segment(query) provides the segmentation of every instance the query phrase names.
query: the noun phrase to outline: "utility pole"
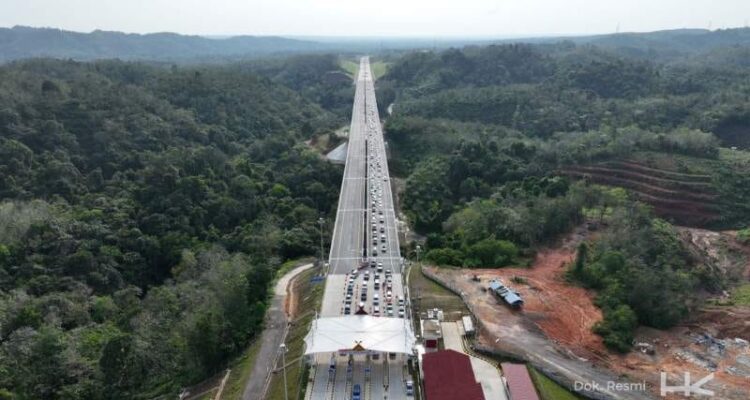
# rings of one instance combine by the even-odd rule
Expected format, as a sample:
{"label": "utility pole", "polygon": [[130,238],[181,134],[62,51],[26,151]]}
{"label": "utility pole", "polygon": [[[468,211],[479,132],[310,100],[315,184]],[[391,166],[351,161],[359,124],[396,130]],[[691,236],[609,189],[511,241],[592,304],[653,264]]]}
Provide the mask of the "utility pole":
{"label": "utility pole", "polygon": [[322,266],[324,262],[323,236],[323,227],[325,223],[325,219],[321,217],[318,219],[320,238],[320,262]]}
{"label": "utility pole", "polygon": [[285,354],[287,350],[285,343],[280,344],[280,350],[282,354],[282,364],[283,374],[284,386],[285,400],[288,400],[288,391],[287,380],[286,369]]}
{"label": "utility pole", "polygon": [[[422,266],[420,260],[420,254],[422,249],[420,245],[418,243],[415,250],[416,252],[418,268],[420,269],[420,275],[422,272]],[[421,294],[420,288],[417,288],[417,309],[420,315],[422,311]]]}

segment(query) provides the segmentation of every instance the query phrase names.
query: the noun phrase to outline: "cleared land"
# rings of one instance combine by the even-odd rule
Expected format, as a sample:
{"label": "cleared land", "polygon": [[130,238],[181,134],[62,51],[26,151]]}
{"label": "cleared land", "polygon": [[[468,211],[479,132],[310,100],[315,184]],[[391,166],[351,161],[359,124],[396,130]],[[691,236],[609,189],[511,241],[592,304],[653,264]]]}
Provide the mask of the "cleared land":
{"label": "cleared land", "polygon": [[[570,285],[564,278],[565,265],[573,259],[575,246],[590,234],[581,228],[556,247],[540,250],[530,268],[511,268],[475,270],[431,268],[441,279],[465,293],[483,327],[478,340],[480,348],[526,360],[567,385],[576,380],[631,382],[647,381],[650,393],[615,393],[606,398],[654,398],[658,397],[659,371],[666,371],[673,383],[678,383],[684,370],[700,378],[714,371],[717,377],[705,387],[716,392],[718,398],[744,400],[750,392],[750,346],[737,338],[750,338],[750,307],[734,305],[706,307],[680,326],[664,331],[641,327],[636,333],[636,349],[625,355],[611,353],[603,345],[600,338],[590,330],[602,315],[593,303],[594,293]],[[735,251],[747,249],[735,246],[732,234],[682,227],[682,237],[705,264],[731,275],[747,270],[749,254],[739,255]],[[526,301],[523,311],[512,311],[483,289],[489,280],[498,277],[518,291]],[[480,283],[473,281],[474,274],[480,278]]]}
{"label": "cleared land", "polygon": [[[388,68],[390,64],[382,61],[372,61],[371,59],[370,65],[372,74],[375,80],[381,77],[386,73]],[[347,59],[343,58],[338,62],[341,66],[347,73],[347,74],[353,78],[357,75],[359,66],[358,62],[352,59]]]}
{"label": "cleared land", "polygon": [[718,159],[699,158],[680,155],[651,152],[638,152],[627,159],[613,160],[585,165],[568,166],[559,172],[574,179],[582,179],[599,184],[624,188],[637,199],[652,206],[656,214],[678,225],[701,227],[727,227],[744,228],[744,226],[735,226],[741,218],[734,217],[743,215],[749,206],[750,189],[747,181],[737,177],[747,176],[750,172],[750,153],[725,149],[721,149]]}

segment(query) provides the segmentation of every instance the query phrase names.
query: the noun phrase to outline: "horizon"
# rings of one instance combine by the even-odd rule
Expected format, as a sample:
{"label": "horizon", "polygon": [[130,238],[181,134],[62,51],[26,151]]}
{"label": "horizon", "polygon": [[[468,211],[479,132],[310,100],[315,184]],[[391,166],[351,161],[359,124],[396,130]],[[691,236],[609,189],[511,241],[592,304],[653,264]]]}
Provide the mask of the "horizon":
{"label": "horizon", "polygon": [[657,32],[682,31],[694,31],[715,32],[727,30],[749,29],[748,25],[717,28],[687,27],[637,31],[621,31],[590,33],[552,33],[544,34],[540,33],[518,34],[499,34],[490,36],[484,35],[450,35],[446,36],[438,35],[382,35],[378,36],[370,35],[317,35],[311,34],[307,35],[287,34],[251,34],[247,33],[237,34],[207,33],[209,34],[186,33],[170,31],[133,32],[99,28],[91,30],[74,30],[51,26],[33,26],[16,24],[11,26],[0,26],[0,29],[23,29],[55,30],[80,34],[91,34],[96,32],[115,33],[145,36],[149,35],[172,34],[183,36],[192,36],[220,40],[241,37],[277,37],[291,39],[312,41],[316,40],[327,41],[363,41],[396,40],[443,41],[462,41],[469,40],[478,41],[524,39],[567,38],[614,35],[645,34]]}
{"label": "horizon", "polygon": [[407,2],[396,0],[383,0],[377,3],[354,3],[344,0],[216,0],[209,5],[196,1],[153,0],[128,2],[117,0],[71,0],[64,3],[53,0],[5,0],[4,12],[0,16],[0,26],[45,26],[74,32],[109,31],[142,34],[169,32],[185,35],[210,36],[283,36],[433,38],[471,38],[576,36],[597,35],[621,32],[646,32],[680,29],[720,29],[746,26],[750,15],[750,2],[742,0],[725,0],[718,2],[706,0],[661,0],[657,4],[650,0],[635,0],[625,3],[615,0],[570,0],[563,2],[552,0],[503,1],[493,0],[465,0],[458,7],[452,2],[444,0],[414,0]]}

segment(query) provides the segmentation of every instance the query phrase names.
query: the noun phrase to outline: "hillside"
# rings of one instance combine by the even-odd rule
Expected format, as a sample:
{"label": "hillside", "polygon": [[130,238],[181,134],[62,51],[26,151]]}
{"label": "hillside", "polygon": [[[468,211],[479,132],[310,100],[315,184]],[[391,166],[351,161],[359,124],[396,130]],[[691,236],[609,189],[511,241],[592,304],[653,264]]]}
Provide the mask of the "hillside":
{"label": "hillside", "polygon": [[320,216],[331,218],[342,174],[302,144],[318,133],[337,126],[333,115],[286,87],[258,75],[232,66],[164,69],[123,62],[78,63],[70,61],[36,60],[0,66],[0,367],[0,397],[27,399],[151,399],[161,395],[177,398],[180,388],[214,375],[261,331],[269,285],[282,261],[316,253]]}
{"label": "hillside", "polygon": [[697,54],[718,49],[732,48],[738,46],[748,46],[750,42],[750,28],[736,28],[732,29],[709,30],[705,29],[679,29],[637,33],[623,33],[572,38],[573,43],[589,44],[625,55],[646,59],[673,60],[684,56]]}
{"label": "hillside", "polygon": [[693,255],[674,224],[739,230],[750,225],[750,164],[744,144],[749,105],[746,81],[750,71],[740,63],[717,67],[688,61],[677,67],[621,55],[598,46],[569,44],[512,44],[407,54],[394,62],[379,84],[379,91],[394,98],[394,112],[385,125],[392,148],[394,171],[406,180],[400,202],[413,229],[423,236],[424,259],[438,265],[477,268],[529,265],[539,250],[552,245],[580,225],[592,227],[597,233],[579,247],[567,279],[593,291],[604,318],[592,327],[612,352],[630,351],[637,326],[667,329],[681,322],[702,303],[705,293],[717,294],[739,283],[736,276],[727,278],[708,268]]}
{"label": "hillside", "polygon": [[39,57],[68,58],[79,60],[108,59],[177,61],[195,59],[203,59],[208,62],[213,58],[249,58],[272,54],[308,52],[324,49],[325,45],[316,42],[278,37],[239,36],[221,39],[211,39],[206,37],[182,35],[170,33],[138,34],[127,34],[119,32],[97,31],[84,33],[45,28],[16,27],[10,28],[0,28],[0,62],[26,58]]}

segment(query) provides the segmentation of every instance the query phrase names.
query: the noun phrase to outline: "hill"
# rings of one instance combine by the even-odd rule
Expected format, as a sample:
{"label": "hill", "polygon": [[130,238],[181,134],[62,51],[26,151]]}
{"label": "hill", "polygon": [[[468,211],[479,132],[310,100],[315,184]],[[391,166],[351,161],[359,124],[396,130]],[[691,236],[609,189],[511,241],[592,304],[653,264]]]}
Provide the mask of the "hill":
{"label": "hill", "polygon": [[318,217],[331,215],[342,173],[302,144],[317,133],[335,127],[335,117],[296,92],[259,75],[235,67],[163,68],[116,61],[89,63],[53,60],[31,60],[0,66],[0,382],[0,397],[27,399],[150,399],[163,395],[176,398],[181,388],[217,373],[260,332],[272,278],[283,260],[314,254],[319,233]]}
{"label": "hill", "polygon": [[240,36],[218,39],[169,33],[139,34],[130,34],[97,30],[90,33],[83,33],[47,28],[36,28],[16,26],[12,28],[0,28],[0,61],[37,57],[70,58],[77,60],[107,59],[180,61],[198,58],[245,57],[257,57],[262,55],[307,52],[325,49],[324,45],[316,42],[278,37]]}

